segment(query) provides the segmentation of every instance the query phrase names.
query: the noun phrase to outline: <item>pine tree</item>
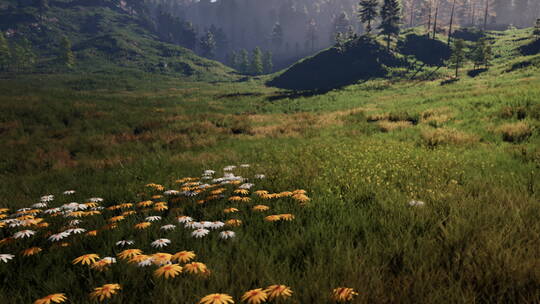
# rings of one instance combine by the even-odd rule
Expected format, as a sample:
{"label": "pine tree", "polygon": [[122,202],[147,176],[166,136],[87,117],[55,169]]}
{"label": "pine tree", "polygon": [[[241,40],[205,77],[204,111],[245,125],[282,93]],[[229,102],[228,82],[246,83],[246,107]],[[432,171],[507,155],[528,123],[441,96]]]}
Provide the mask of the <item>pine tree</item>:
{"label": "pine tree", "polygon": [[282,27],[280,23],[276,23],[273,28],[272,30],[271,37],[271,41],[275,51],[278,52],[280,51],[283,44],[284,35]]}
{"label": "pine tree", "polygon": [[464,41],[461,39],[456,39],[453,44],[451,58],[450,56],[449,63],[449,67],[455,69],[455,77],[458,78],[459,74],[459,70],[462,66],[464,62],[465,58],[464,51],[464,46],[465,48]]}
{"label": "pine tree", "polygon": [[8,67],[10,62],[11,57],[8,42],[4,35],[2,31],[0,31],[0,70],[7,70]]}
{"label": "pine tree", "polygon": [[65,66],[69,68],[72,68],[75,63],[75,57],[72,51],[72,46],[70,40],[65,36],[63,36],[62,39],[61,43],[61,47],[59,56],[60,62],[63,66]]}
{"label": "pine tree", "polygon": [[273,69],[273,60],[271,51],[265,51],[263,55],[263,69],[265,74],[269,74],[272,73]]}
{"label": "pine tree", "polygon": [[253,51],[249,70],[251,74],[256,75],[261,75],[264,71],[263,63],[262,58],[262,53],[259,47],[256,47]]}
{"label": "pine tree", "polygon": [[239,71],[243,73],[248,73],[249,71],[249,57],[247,50],[243,49],[240,52],[240,56]]}
{"label": "pine tree", "polygon": [[477,67],[482,65],[485,61],[485,57],[486,53],[485,54],[486,46],[486,40],[484,39],[479,39],[476,43],[475,48],[473,49],[470,57],[474,65],[474,69],[478,68]]}
{"label": "pine tree", "polygon": [[312,18],[308,24],[307,29],[306,36],[306,40],[309,44],[311,48],[311,52],[313,52],[315,49],[316,43],[318,39],[317,30],[317,26],[314,19]]}
{"label": "pine tree", "polygon": [[366,24],[366,31],[368,35],[370,35],[372,30],[372,26],[371,25],[379,15],[378,10],[378,0],[361,0],[359,4],[360,7],[359,12],[360,21],[365,24]]}
{"label": "pine tree", "polygon": [[535,27],[533,31],[533,35],[537,37],[539,40],[540,38],[540,18],[536,20],[536,22]]}
{"label": "pine tree", "polygon": [[387,49],[390,49],[390,44],[392,37],[399,35],[400,31],[400,8],[398,0],[384,0],[383,5],[380,12],[381,19],[381,23],[379,27],[381,30],[380,34],[386,36],[387,45]]}
{"label": "pine tree", "polygon": [[215,56],[216,42],[214,38],[214,36],[211,31],[207,30],[205,34],[200,40],[200,44],[201,52],[203,56],[208,58],[212,58]]}
{"label": "pine tree", "polygon": [[331,41],[333,43],[338,32],[339,33],[343,33],[347,32],[350,26],[350,21],[348,16],[346,12],[342,12],[338,17],[334,18],[332,26]]}

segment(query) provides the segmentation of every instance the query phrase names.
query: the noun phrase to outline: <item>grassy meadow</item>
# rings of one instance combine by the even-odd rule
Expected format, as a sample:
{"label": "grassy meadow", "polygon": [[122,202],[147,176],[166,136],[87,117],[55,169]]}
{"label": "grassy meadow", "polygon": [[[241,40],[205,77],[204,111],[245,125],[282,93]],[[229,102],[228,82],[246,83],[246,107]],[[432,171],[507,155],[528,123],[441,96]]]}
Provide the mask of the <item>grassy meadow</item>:
{"label": "grassy meadow", "polygon": [[[55,195],[48,208],[72,202],[85,203],[92,197],[103,197],[101,214],[83,217],[79,226],[98,235],[73,235],[57,243],[46,238],[70,227],[71,216],[36,214],[50,225],[40,228],[0,227],[0,253],[16,255],[6,263],[0,262],[0,303],[30,303],[52,293],[65,293],[69,303],[93,303],[88,294],[102,284],[117,283],[123,287],[107,303],[195,303],[210,293],[229,293],[238,304],[244,291],[276,284],[288,285],[294,293],[281,303],[332,303],[332,289],[347,286],[359,293],[351,303],[540,303],[540,63],[538,55],[520,56],[518,47],[527,43],[526,31],[514,30],[495,34],[493,67],[475,77],[466,76],[466,66],[459,81],[441,86],[441,80],[376,79],[320,94],[295,93],[265,86],[265,78],[207,83],[150,74],[111,75],[89,74],[36,74],[0,80],[0,208],[10,208],[6,215],[39,202],[42,195]],[[195,251],[195,260],[208,266],[209,276],[184,273],[173,279],[158,278],[153,274],[158,266],[138,267],[116,256],[126,248],[139,248],[145,253]],[[163,190],[145,186],[152,182],[180,192],[186,176],[197,182],[205,170],[216,170],[215,177],[222,177],[226,166],[237,165],[231,172],[255,185],[244,196],[252,198],[248,203],[231,200],[240,184],[217,185],[192,197],[162,196]],[[195,239],[176,216],[190,216],[199,221],[224,221],[239,219],[242,224],[225,228],[236,233],[234,238],[222,241],[216,231]],[[89,253],[119,259],[102,271],[71,263],[77,257]],[[259,189],[274,193],[304,189],[310,200],[303,204],[291,196],[269,197],[255,194]],[[136,205],[147,200],[167,202],[168,209],[160,211]],[[14,233],[26,228],[38,231],[30,238],[11,240]],[[163,217],[144,230],[133,227],[155,214]],[[293,214],[295,219],[270,222],[264,217],[276,214]],[[153,248],[150,243],[163,237],[172,241],[166,248]],[[25,258],[20,252],[34,246],[43,251]],[[116,242],[129,239],[136,242],[128,247],[116,246]],[[211,198],[211,191],[222,187],[223,197]],[[172,232],[160,229],[165,223],[178,225]],[[268,211],[253,211],[253,205],[270,206]],[[424,206],[410,206],[410,200],[421,200]],[[223,209],[235,207],[240,211],[226,214]],[[113,226],[112,217],[126,215]],[[73,189],[76,193],[67,197],[62,192]],[[107,208],[128,203],[125,208]],[[442,69],[441,75],[453,73]]]}

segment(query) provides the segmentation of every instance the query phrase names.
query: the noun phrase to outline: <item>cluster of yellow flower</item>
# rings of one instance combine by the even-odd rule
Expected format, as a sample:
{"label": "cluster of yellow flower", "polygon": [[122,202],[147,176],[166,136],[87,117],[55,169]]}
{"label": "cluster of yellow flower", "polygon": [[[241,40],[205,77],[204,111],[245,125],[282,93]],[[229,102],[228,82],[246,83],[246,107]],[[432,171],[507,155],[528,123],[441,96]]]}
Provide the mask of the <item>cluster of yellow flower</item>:
{"label": "cluster of yellow flower", "polygon": [[[137,203],[124,203],[101,207],[102,198],[93,198],[84,203],[80,204],[74,202],[53,208],[47,205],[55,199],[51,194],[46,199],[32,208],[22,208],[8,216],[8,208],[0,209],[0,228],[5,229],[24,227],[43,229],[42,235],[51,242],[50,249],[69,246],[76,241],[82,242],[81,238],[65,241],[74,234],[93,237],[105,232],[116,229],[125,223],[137,230],[143,230],[153,226],[154,222],[170,219],[170,215],[176,215],[175,222],[184,224],[186,228],[194,229],[192,236],[199,238],[208,234],[211,229],[219,229],[224,226],[235,227],[242,225],[242,220],[234,218],[227,219],[222,222],[197,222],[187,215],[178,215],[183,208],[177,205],[184,203],[204,204],[211,201],[250,203],[251,202],[287,199],[298,202],[300,206],[305,206],[310,200],[305,190],[297,190],[274,193],[264,190],[257,190],[250,196],[252,184],[246,183],[244,178],[228,177],[214,179],[207,176],[199,178],[190,177],[176,180],[177,190],[166,190],[163,185],[152,183],[145,185],[151,191],[144,193],[145,199]],[[145,255],[141,249],[124,249],[116,255],[119,260],[140,266],[155,266],[154,274],[156,278],[172,279],[183,273],[204,276],[211,275],[210,271],[204,263],[191,261],[197,256],[194,252],[185,250],[173,254],[161,252]],[[260,288],[250,290],[243,294],[241,301],[254,304],[291,297],[292,289],[285,285],[271,285],[264,289]],[[72,260],[73,265],[83,265],[99,271],[105,271],[117,262],[115,257],[101,257],[96,253],[87,253]],[[112,297],[122,288],[119,284],[106,284],[95,288],[90,294],[91,299],[103,301]],[[100,215],[107,224],[99,228],[88,231],[78,226],[82,218]],[[211,304],[234,303],[231,296],[224,294],[210,294],[199,301],[203,304]],[[37,232],[29,229],[15,232],[12,236],[0,240],[0,245],[10,244],[20,238],[30,238]],[[64,293],[55,293],[35,301],[34,304],[62,303],[68,299]],[[267,215],[263,219],[268,222],[291,221],[296,217],[290,213]],[[30,257],[45,252],[41,247],[32,246],[21,251],[21,256]],[[351,288],[337,293],[336,301],[349,300],[356,294]],[[272,209],[269,204],[255,204],[249,208],[255,212],[265,212]],[[153,247],[165,247],[172,241],[167,239],[159,239],[151,243]],[[231,206],[221,210],[226,214],[230,214],[240,212],[241,205],[235,207]],[[51,221],[52,225],[46,222],[46,217],[64,218],[67,222],[58,227],[58,221]],[[234,231],[221,231],[220,238],[227,239],[235,237]],[[176,225],[170,223],[160,227],[160,231],[176,229]],[[0,261],[6,262],[15,256],[10,254],[1,254]],[[136,217],[142,215],[137,224],[127,221],[128,217]],[[122,240],[116,243],[120,246],[131,245],[133,241]],[[148,216],[150,212],[164,212],[159,215]],[[204,183],[208,178],[213,180]],[[257,178],[265,178],[262,174]]]}

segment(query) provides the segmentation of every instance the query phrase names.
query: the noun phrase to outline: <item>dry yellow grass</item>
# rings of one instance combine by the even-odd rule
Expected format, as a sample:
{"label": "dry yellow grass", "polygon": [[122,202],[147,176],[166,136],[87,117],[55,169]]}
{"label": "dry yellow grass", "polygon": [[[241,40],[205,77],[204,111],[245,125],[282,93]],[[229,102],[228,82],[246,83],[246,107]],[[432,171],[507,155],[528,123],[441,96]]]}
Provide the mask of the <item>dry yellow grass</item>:
{"label": "dry yellow grass", "polygon": [[442,126],[445,123],[453,119],[454,115],[448,107],[444,107],[440,108],[434,109],[429,109],[421,113],[420,118],[420,122],[437,128]]}
{"label": "dry yellow grass", "polygon": [[386,120],[382,120],[377,122],[377,124],[381,131],[386,132],[390,132],[396,130],[401,130],[407,128],[412,127],[412,123],[408,121],[400,121],[394,122]]}
{"label": "dry yellow grass", "polygon": [[449,144],[460,145],[467,144],[471,144],[475,143],[479,141],[478,137],[475,135],[462,132],[454,129],[448,128],[439,128],[437,129],[429,128],[421,130],[421,136],[426,145],[431,147],[435,147],[439,145]]}
{"label": "dry yellow grass", "polygon": [[531,137],[533,131],[531,127],[528,123],[524,122],[518,122],[514,123],[510,123],[504,124],[498,128],[498,132],[502,134],[503,140],[509,142],[518,142],[526,140],[530,135]]}

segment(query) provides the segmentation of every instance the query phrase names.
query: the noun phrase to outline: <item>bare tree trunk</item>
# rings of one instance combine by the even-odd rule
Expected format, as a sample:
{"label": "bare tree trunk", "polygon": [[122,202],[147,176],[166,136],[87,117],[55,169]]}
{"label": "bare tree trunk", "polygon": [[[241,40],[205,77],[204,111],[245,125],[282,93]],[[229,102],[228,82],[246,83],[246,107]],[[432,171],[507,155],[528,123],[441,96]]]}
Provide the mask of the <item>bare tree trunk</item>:
{"label": "bare tree trunk", "polygon": [[429,35],[431,28],[432,12],[432,0],[429,0],[428,18],[427,31],[428,37],[429,39]]}
{"label": "bare tree trunk", "polygon": [[448,35],[448,43],[447,41],[448,46],[450,46],[450,42],[452,34],[453,24],[455,8],[456,0],[454,0],[453,3],[451,11],[450,21]]}
{"label": "bare tree trunk", "polygon": [[440,2],[437,0],[436,4],[434,20],[433,33],[433,39],[435,39],[436,35],[437,23],[439,7]]}
{"label": "bare tree trunk", "polygon": [[415,8],[414,3],[415,5],[415,0],[409,0],[411,1],[410,14],[410,22],[409,27],[413,27],[414,11]]}
{"label": "bare tree trunk", "polygon": [[475,27],[475,19],[476,15],[475,17],[476,11],[476,2],[473,0],[471,2],[471,11],[472,9],[471,16],[471,23],[472,27]]}
{"label": "bare tree trunk", "polygon": [[484,23],[483,30],[486,31],[487,27],[487,22],[489,7],[489,0],[485,0],[485,6]]}

